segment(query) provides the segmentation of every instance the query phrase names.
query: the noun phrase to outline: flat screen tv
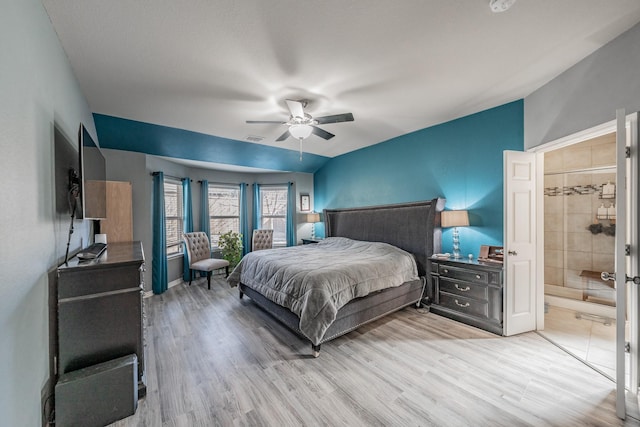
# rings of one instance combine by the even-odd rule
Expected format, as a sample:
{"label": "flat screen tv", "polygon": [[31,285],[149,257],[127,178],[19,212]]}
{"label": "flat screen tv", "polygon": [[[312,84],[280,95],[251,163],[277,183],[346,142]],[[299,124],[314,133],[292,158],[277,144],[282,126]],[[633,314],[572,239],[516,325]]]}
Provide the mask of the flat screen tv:
{"label": "flat screen tv", "polygon": [[56,126],[54,129],[55,177],[56,199],[56,212],[62,215],[71,215],[75,205],[76,211],[81,210],[80,191],[80,160],[78,142],[73,142]]}
{"label": "flat screen tv", "polygon": [[80,190],[81,209],[77,208],[76,217],[87,219],[106,219],[106,161],[100,150],[82,123],[79,130],[80,175],[81,191]]}

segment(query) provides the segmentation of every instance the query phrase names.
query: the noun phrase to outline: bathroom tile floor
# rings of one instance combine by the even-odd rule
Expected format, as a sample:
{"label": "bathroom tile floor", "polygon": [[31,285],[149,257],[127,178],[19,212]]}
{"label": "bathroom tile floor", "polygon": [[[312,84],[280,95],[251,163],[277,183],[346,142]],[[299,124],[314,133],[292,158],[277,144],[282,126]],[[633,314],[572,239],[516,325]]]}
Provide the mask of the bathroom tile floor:
{"label": "bathroom tile floor", "polygon": [[615,379],[615,319],[611,319],[611,323],[607,326],[600,320],[592,320],[588,318],[577,318],[575,311],[548,305],[545,317],[545,330],[540,332],[543,336],[593,367],[612,379]]}

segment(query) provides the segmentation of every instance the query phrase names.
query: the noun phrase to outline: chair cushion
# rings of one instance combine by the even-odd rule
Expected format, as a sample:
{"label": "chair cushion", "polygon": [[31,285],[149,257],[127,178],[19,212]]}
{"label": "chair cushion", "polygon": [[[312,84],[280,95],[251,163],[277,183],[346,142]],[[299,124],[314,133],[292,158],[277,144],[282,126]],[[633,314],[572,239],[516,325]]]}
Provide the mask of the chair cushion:
{"label": "chair cushion", "polygon": [[190,267],[191,269],[199,271],[211,271],[223,268],[229,266],[229,261],[223,259],[209,258],[207,259],[201,260],[191,264]]}

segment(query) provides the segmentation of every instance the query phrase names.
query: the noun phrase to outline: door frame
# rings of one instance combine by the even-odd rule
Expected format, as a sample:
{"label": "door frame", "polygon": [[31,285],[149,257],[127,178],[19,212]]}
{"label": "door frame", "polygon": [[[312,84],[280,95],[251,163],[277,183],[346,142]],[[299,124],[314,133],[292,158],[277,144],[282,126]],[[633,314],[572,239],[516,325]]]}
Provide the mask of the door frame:
{"label": "door frame", "polygon": [[[544,153],[562,148],[591,139],[599,137],[607,134],[616,132],[616,119],[605,123],[558,139],[527,150],[528,152],[537,153],[537,165],[536,174],[539,199],[537,205],[537,211],[536,220],[538,224],[544,224]],[[537,330],[544,330],[544,324],[544,226],[538,226],[536,232],[537,252],[537,281],[536,285],[537,297],[536,301],[537,305]]]}
{"label": "door frame", "polygon": [[[617,119],[610,121],[532,148],[526,151],[537,154],[537,169],[538,197],[536,221],[540,224],[544,224],[544,199],[543,195],[544,183],[544,153],[611,133],[617,132]],[[640,395],[638,385],[640,373],[640,290],[635,287],[630,287],[628,293],[627,308],[631,326],[629,339],[631,347],[630,359],[631,369],[630,387],[628,391],[635,396],[640,407]],[[631,246],[631,257],[627,257],[627,271],[631,275],[640,275],[639,254],[639,243],[640,232],[638,224],[639,215],[638,210],[640,203],[640,188],[633,189],[631,185],[627,185],[627,204],[629,213],[627,220],[627,241]],[[627,145],[631,145],[631,159],[627,159],[627,166],[630,172],[626,179],[628,183],[638,182],[640,176],[638,154],[639,112],[625,115],[625,120]],[[536,267],[537,277],[536,289],[537,293],[537,330],[544,330],[544,226],[539,226],[536,231],[537,237],[537,263]]]}

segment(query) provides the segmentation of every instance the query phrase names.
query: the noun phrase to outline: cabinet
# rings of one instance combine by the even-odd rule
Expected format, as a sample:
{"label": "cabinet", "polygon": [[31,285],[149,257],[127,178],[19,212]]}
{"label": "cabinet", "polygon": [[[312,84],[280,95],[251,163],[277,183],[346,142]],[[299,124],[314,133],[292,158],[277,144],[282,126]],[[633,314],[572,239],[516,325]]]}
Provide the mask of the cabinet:
{"label": "cabinet", "polygon": [[116,242],[129,242],[133,240],[132,188],[131,182],[106,181],[106,219],[100,221],[100,232],[106,234],[109,243]]}
{"label": "cabinet", "polygon": [[431,301],[430,311],[497,334],[503,335],[503,272],[502,264],[493,264],[467,260],[439,259],[431,259],[430,287],[428,291]]}
{"label": "cabinet", "polygon": [[67,265],[61,265],[57,270],[56,315],[57,319],[57,374],[62,375],[132,354],[137,355],[138,398],[146,394],[144,342],[144,329],[143,284],[144,258],[141,242],[124,242],[122,243],[109,243],[107,249],[98,259],[80,262],[77,257],[72,258]]}

